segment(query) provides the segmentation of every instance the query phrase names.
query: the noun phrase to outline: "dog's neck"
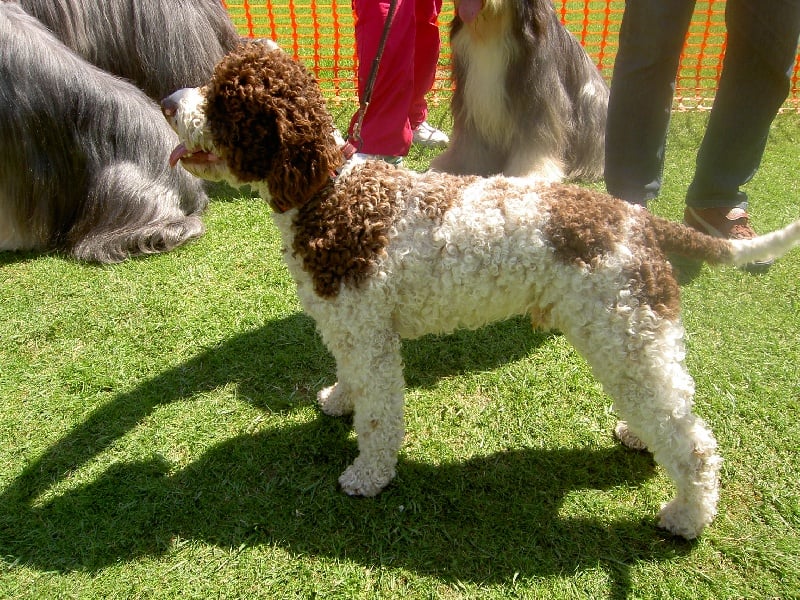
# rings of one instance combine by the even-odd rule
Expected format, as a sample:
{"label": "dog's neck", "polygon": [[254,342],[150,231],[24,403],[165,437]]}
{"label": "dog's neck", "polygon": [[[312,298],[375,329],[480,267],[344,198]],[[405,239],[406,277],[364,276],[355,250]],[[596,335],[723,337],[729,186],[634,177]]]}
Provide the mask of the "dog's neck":
{"label": "dog's neck", "polygon": [[327,195],[331,193],[335,180],[339,174],[333,172],[317,185],[310,187],[303,195],[306,200],[299,202],[286,195],[278,195],[274,194],[270,191],[269,186],[266,182],[256,185],[259,194],[270,206],[275,213],[279,214],[283,214],[293,209],[300,208],[313,200],[320,195]]}
{"label": "dog's neck", "polygon": [[279,194],[270,191],[268,182],[258,186],[261,197],[267,201],[275,212],[279,214],[285,213],[294,208],[300,208],[321,194],[329,194],[336,179],[343,170],[352,154],[347,154],[346,147],[339,148],[340,159],[330,166],[330,171],[327,176],[307,185],[301,190],[284,190]]}

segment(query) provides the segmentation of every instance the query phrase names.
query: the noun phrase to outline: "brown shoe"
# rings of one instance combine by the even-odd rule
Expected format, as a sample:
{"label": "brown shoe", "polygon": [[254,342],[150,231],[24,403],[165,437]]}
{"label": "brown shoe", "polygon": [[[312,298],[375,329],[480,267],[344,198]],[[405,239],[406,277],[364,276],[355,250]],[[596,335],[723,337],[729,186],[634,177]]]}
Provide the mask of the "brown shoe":
{"label": "brown shoe", "polygon": [[[744,209],[737,207],[724,207],[700,209],[686,206],[684,216],[684,223],[689,226],[701,232],[715,237],[733,240],[751,239],[758,236],[749,223],[749,215]],[[746,265],[746,269],[755,270],[767,268],[775,261],[771,260],[759,261]]]}

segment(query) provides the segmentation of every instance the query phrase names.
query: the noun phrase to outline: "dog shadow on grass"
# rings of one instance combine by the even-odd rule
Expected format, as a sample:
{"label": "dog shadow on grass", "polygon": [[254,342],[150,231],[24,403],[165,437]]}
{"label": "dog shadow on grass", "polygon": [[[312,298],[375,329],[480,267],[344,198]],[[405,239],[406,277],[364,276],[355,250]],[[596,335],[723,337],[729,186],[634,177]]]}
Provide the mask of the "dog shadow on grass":
{"label": "dog shadow on grass", "polygon": [[[50,490],[115,443],[162,405],[234,383],[256,405],[272,411],[292,411],[300,395],[306,407],[320,381],[331,382],[334,367],[307,317],[297,314],[233,338],[148,381],[101,407],[24,469],[0,494],[0,552],[7,560],[46,571],[96,571],[120,561],[165,554],[181,539],[198,540],[231,550],[275,544],[298,556],[321,555],[365,564],[402,567],[449,581],[509,582],[518,576],[548,576],[601,567],[607,571],[615,597],[624,597],[630,587],[628,566],[642,560],[667,560],[688,551],[692,545],[671,539],[654,527],[655,506],[647,507],[646,517],[592,510],[592,497],[598,492],[638,485],[654,474],[650,456],[620,448],[538,448],[509,450],[447,464],[429,464],[400,458],[397,480],[374,499],[349,498],[336,488],[336,478],[357,452],[348,420],[325,417],[234,437],[219,444],[177,472],[161,456],[114,464],[90,483],[55,494]],[[492,369],[500,361],[523,357],[542,344],[546,336],[532,332],[524,321],[511,321],[478,331],[411,342],[405,352],[410,387],[423,387],[444,376],[466,370]],[[500,348],[485,359],[478,350],[489,345]]]}

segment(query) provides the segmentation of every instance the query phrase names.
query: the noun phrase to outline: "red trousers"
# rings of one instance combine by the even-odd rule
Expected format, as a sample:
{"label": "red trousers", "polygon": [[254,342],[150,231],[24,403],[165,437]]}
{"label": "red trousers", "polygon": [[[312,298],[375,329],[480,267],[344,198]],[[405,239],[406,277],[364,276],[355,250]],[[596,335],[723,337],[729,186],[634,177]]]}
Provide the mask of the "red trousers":
{"label": "red trousers", "polygon": [[[425,96],[433,85],[440,49],[440,38],[437,18],[442,8],[442,0],[397,0],[396,10],[380,62],[369,106],[364,116],[360,133],[361,143],[353,139],[353,130],[358,119],[358,112],[352,117],[349,129],[350,140],[360,152],[385,155],[406,156],[412,141],[412,130],[428,116]],[[352,7],[355,14],[355,37],[358,60],[358,94],[363,98],[384,29],[384,25],[389,8],[389,0],[352,0]]]}

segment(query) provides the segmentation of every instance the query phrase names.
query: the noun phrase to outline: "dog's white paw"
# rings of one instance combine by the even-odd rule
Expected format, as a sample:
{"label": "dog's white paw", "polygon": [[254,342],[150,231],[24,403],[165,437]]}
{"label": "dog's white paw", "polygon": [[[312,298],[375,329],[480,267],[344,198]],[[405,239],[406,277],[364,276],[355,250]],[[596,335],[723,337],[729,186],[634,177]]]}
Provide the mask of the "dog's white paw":
{"label": "dog's white paw", "polygon": [[674,534],[689,540],[697,538],[702,532],[705,527],[711,523],[716,513],[716,508],[692,504],[675,499],[663,506],[659,514],[659,526]]}
{"label": "dog's white paw", "polygon": [[624,445],[629,448],[642,451],[647,449],[646,445],[636,436],[630,432],[627,422],[623,421],[619,421],[614,430],[615,437]]}
{"label": "dog's white paw", "polygon": [[343,472],[338,481],[343,491],[349,495],[354,496],[372,497],[381,492],[395,476],[395,469],[387,467],[382,469],[376,466],[368,466],[359,458]]}
{"label": "dog's white paw", "polygon": [[317,395],[317,400],[323,413],[330,416],[342,416],[353,412],[353,406],[352,401],[344,391],[341,385],[337,383],[319,391]]}

